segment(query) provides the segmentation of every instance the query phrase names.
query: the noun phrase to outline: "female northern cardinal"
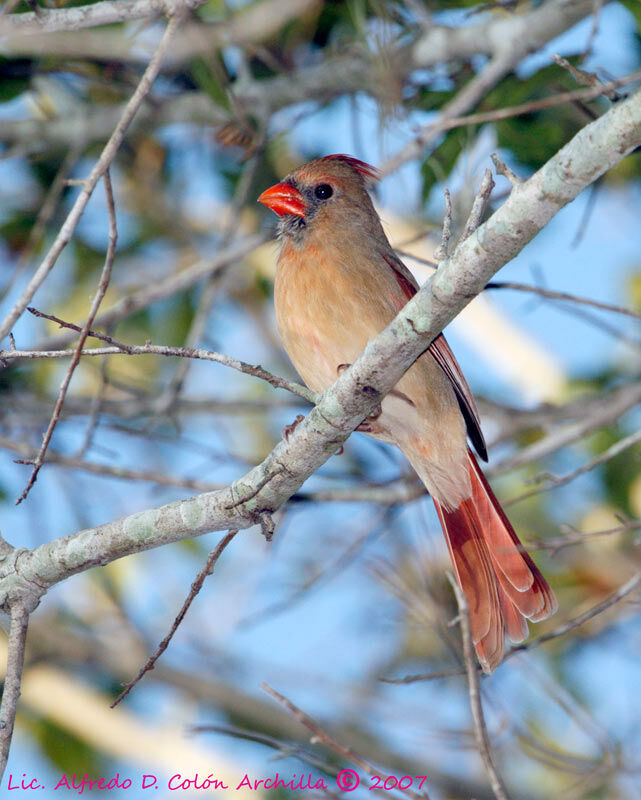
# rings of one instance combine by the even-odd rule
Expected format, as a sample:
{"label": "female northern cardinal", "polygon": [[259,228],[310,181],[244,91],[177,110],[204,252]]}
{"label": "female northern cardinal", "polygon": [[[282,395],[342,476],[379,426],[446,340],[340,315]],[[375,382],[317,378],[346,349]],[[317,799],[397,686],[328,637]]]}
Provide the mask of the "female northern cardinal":
{"label": "female northern cardinal", "polygon": [[[506,633],[512,642],[521,642],[528,634],[527,618],[538,622],[552,614],[557,606],[553,592],[524,549],[466,443],[466,431],[480,458],[488,459],[474,398],[443,335],[437,337],[382,402],[380,415],[365,421],[360,428],[378,439],[399,446],[433,497],[458,581],[468,600],[472,634],[480,664],[490,673],[502,660]],[[284,180],[262,193],[258,200],[279,215],[279,236],[282,242],[275,284],[275,309],[280,336],[294,365],[311,390],[322,393],[392,319],[418,289],[416,281],[391,248],[366,189],[366,181],[378,177],[375,168],[350,156],[336,154],[312,161],[289,174]]]}

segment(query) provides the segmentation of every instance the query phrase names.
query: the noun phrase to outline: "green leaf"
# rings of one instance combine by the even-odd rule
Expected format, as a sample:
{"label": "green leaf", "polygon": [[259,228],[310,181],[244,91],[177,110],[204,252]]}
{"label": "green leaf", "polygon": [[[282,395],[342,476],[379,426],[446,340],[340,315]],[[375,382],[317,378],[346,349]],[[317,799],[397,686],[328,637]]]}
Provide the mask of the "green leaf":
{"label": "green leaf", "polygon": [[[205,93],[210,97],[215,104],[231,112],[229,100],[225,87],[222,84],[216,73],[202,57],[196,57],[191,64],[191,75],[196,85]],[[222,60],[217,53],[209,57],[218,59],[220,74],[227,74],[225,66]]]}

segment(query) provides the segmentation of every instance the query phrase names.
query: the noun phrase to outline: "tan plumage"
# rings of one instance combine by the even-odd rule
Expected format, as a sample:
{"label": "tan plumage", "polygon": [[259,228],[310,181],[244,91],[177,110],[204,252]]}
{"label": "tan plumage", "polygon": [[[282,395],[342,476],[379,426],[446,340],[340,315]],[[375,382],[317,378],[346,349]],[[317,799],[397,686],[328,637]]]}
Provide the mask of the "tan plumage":
{"label": "tan plumage", "polygon": [[[337,155],[311,161],[262,194],[260,200],[279,214],[282,247],[278,263],[275,290],[276,317],[283,344],[300,375],[312,390],[322,392],[337,379],[340,366],[352,363],[417,290],[415,280],[391,248],[367,192],[365,180],[375,176],[375,169],[350,157]],[[466,444],[466,431],[482,458],[487,456],[474,399],[442,334],[408,371],[382,403],[382,413],[368,424],[370,435],[400,447],[433,497],[449,548],[457,579],[469,601],[472,632],[479,659],[485,671],[492,671],[503,658],[505,634],[513,641],[521,641],[527,634],[526,618],[541,620],[557,609],[554,594],[521,545]]]}

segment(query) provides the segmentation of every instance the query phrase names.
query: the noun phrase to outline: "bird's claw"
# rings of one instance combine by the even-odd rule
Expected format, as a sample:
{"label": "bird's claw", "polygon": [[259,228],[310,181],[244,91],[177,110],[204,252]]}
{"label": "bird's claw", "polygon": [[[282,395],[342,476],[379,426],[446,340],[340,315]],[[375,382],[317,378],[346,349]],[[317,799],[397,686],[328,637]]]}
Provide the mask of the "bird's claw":
{"label": "bird's claw", "polygon": [[281,436],[286,442],[289,441],[289,438],[296,428],[301,421],[303,421],[304,417],[302,414],[298,414],[295,419],[292,423],[284,426],[281,432]]}
{"label": "bird's claw", "polygon": [[377,427],[373,423],[379,418],[382,413],[382,408],[379,403],[379,406],[364,419],[355,429],[356,431],[368,433],[373,433],[377,432]]}

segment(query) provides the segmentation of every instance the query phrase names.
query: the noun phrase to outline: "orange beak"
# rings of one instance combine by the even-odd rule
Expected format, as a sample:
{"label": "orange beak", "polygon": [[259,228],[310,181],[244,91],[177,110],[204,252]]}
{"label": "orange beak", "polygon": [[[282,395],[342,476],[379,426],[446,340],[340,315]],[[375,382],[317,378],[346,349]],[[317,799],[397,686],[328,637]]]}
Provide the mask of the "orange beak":
{"label": "orange beak", "polygon": [[276,184],[263,192],[258,198],[258,202],[262,203],[280,216],[290,214],[304,218],[306,214],[306,206],[302,195],[295,187],[288,183],[283,183]]}

